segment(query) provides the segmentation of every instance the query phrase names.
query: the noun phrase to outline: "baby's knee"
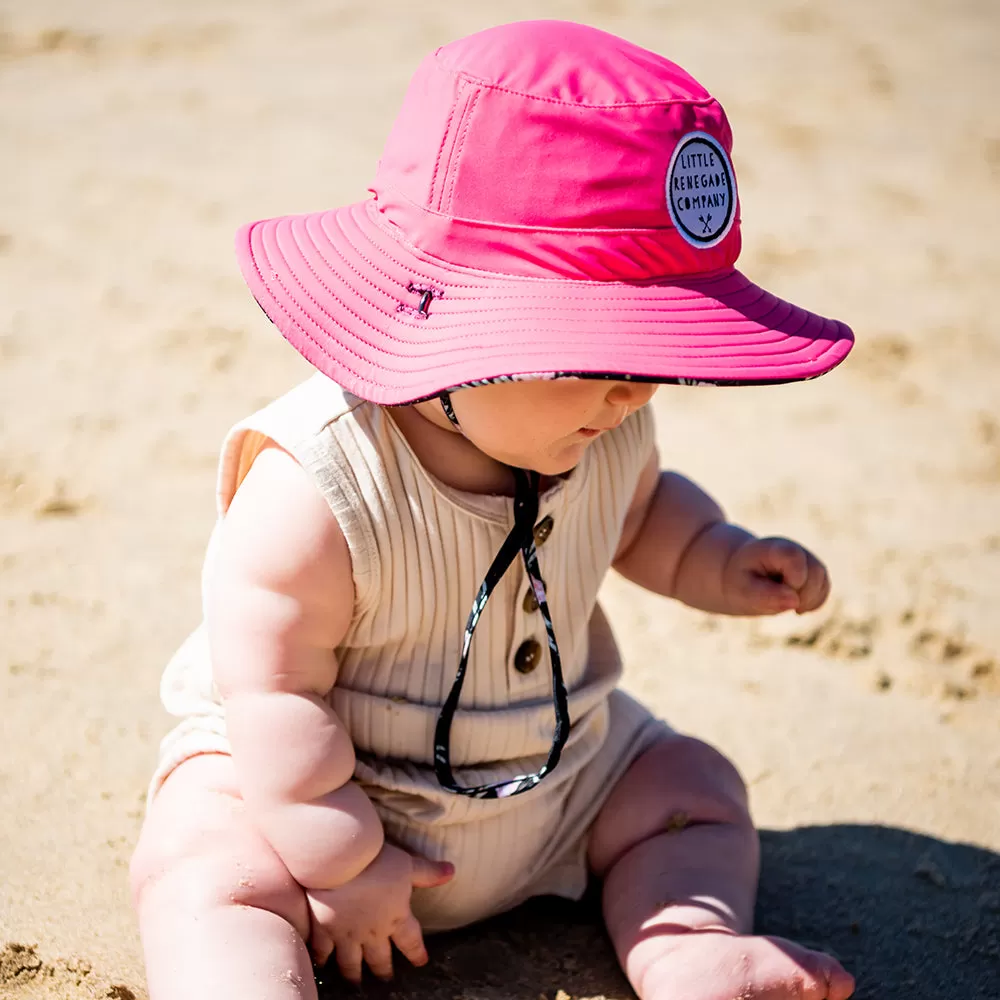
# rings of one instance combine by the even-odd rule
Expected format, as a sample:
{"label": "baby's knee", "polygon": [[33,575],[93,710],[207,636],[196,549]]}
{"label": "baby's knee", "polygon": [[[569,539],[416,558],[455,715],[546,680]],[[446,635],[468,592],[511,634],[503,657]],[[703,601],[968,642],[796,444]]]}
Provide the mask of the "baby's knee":
{"label": "baby's knee", "polygon": [[618,859],[638,844],[661,834],[677,832],[693,825],[724,824],[748,828],[752,827],[745,784],[734,765],[715,748],[695,738],[673,735],[656,743],[634,762],[610,795],[592,829],[588,849],[590,866],[599,875],[607,871]]}
{"label": "baby's knee", "polygon": [[308,933],[308,915],[304,892],[268,844],[251,830],[221,827],[210,829],[195,821],[188,825],[159,822],[154,814],[147,820],[130,863],[130,881],[133,904],[139,913],[149,907],[169,907],[180,913],[193,916],[221,906],[248,906],[271,911],[284,918],[304,936]]}
{"label": "baby's knee", "polygon": [[684,821],[701,823],[716,822],[740,824],[750,821],[747,788],[737,768],[724,754],[709,744],[692,737],[680,736],[658,742],[636,762],[638,781],[653,794],[661,793],[665,823],[682,825]]}

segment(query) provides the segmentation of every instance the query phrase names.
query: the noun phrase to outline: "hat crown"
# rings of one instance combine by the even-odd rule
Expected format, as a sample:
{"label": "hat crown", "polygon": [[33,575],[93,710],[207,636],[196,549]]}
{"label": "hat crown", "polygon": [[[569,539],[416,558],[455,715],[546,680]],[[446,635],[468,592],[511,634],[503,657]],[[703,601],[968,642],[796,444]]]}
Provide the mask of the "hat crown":
{"label": "hat crown", "polygon": [[[477,267],[484,257],[470,224],[493,227],[489,236],[477,236],[495,256],[502,229],[544,231],[549,241],[561,230],[564,245],[547,254],[541,270],[551,274],[556,257],[564,263],[555,268],[570,276],[639,279],[718,270],[734,263],[739,250],[735,184],[730,171],[725,230],[714,243],[703,245],[678,233],[668,200],[668,174],[680,142],[693,133],[704,134],[728,155],[732,137],[723,109],[696,80],[671,61],[620,38],[588,26],[562,21],[527,21],[491,28],[441,47],[418,66],[386,144],[372,188],[380,212],[417,246],[448,261]],[[495,266],[511,273],[532,273],[529,246],[523,242]],[[724,217],[716,210],[712,226]]]}
{"label": "hat crown", "polygon": [[710,100],[710,95],[683,69],[666,59],[621,38],[586,25],[556,20],[508,23],[459,39],[438,49],[434,55],[441,67],[493,87],[504,88],[543,100],[594,107],[668,100]]}

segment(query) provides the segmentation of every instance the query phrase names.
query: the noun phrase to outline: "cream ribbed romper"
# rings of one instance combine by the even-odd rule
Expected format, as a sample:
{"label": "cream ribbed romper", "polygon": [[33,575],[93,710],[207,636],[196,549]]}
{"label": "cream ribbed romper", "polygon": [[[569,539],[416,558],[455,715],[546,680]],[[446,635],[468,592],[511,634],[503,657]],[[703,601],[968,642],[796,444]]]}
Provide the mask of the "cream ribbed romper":
{"label": "cream ribbed romper", "polygon": [[[375,804],[390,841],[426,856],[454,862],[457,874],[447,886],[414,892],[413,910],[427,931],[457,927],[508,909],[531,896],[552,893],[579,899],[586,885],[586,834],[609,791],[631,764],[667,727],[615,687],[622,667],[609,627],[597,603],[598,590],[618,545],[624,518],[655,439],[648,407],[591,443],[578,467],[541,497],[538,522],[552,525],[538,552],[569,694],[572,729],[557,769],[532,790],[510,798],[476,799],[442,790],[432,769],[435,720],[455,678],[467,619],[476,591],[514,521],[511,498],[462,493],[433,478],[421,465],[386,410],[351,395],[319,373],[232,429],[223,446],[218,485],[218,512],[221,519],[262,444],[270,438],[292,454],[312,476],[338,520],[351,554],[355,591],[353,618],[337,654],[340,674],[328,700],[352,737],[357,756],[355,777]],[[550,666],[542,617],[525,597],[529,586],[520,560],[509,569],[487,604],[475,634],[466,681],[452,727],[451,757],[456,779],[466,787],[537,770],[549,751],[554,723]],[[222,706],[213,682],[204,624],[190,636],[166,667],[160,688],[164,706],[183,720],[165,737],[150,796],[181,761],[204,752],[229,752]],[[212,573],[214,545],[210,541],[202,585]]]}

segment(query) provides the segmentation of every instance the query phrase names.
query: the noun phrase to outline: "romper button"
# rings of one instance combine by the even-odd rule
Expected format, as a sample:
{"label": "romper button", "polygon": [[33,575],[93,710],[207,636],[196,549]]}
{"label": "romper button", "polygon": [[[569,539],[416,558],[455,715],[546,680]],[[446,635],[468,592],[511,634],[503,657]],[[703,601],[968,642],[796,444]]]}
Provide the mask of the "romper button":
{"label": "romper button", "polygon": [[514,665],[518,672],[525,674],[531,673],[538,665],[541,659],[542,653],[541,645],[535,639],[529,639],[522,643],[514,656]]}
{"label": "romper button", "polygon": [[546,515],[534,528],[533,533],[535,544],[539,546],[543,544],[548,539],[552,532],[554,527],[554,520],[550,515]]}
{"label": "romper button", "polygon": [[539,604],[535,594],[533,588],[529,586],[525,593],[522,604],[523,610],[527,613],[531,614],[538,610]]}

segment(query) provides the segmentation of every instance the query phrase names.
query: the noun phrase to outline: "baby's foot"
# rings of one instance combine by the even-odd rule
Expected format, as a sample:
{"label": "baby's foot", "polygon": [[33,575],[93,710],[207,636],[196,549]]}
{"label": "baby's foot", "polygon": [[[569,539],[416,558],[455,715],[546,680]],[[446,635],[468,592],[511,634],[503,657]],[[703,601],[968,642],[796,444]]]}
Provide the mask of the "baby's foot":
{"label": "baby's foot", "polygon": [[[797,1000],[845,1000],[854,992],[854,980],[832,956],[805,948],[783,938],[731,934],[723,931],[707,930],[653,939],[666,946],[659,956],[648,954],[649,964],[642,972],[638,993],[643,1000]],[[654,940],[646,940],[646,949]]]}

